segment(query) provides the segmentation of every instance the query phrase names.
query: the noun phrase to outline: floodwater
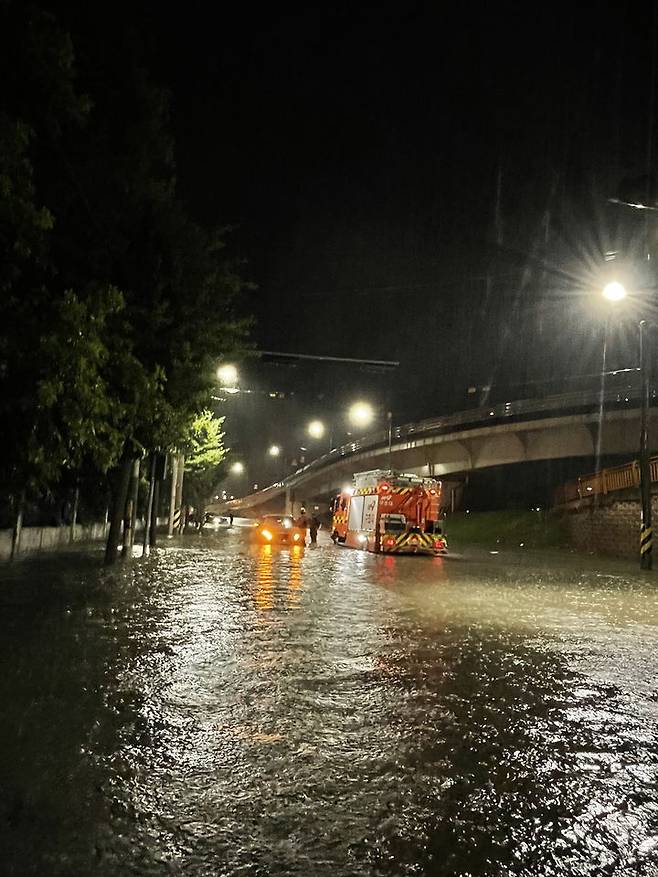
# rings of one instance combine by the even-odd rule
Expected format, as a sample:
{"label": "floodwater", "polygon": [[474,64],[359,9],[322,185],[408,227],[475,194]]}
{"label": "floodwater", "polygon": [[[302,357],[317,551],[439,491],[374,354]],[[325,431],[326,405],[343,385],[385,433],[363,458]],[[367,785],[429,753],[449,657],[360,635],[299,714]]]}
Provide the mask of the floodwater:
{"label": "floodwater", "polygon": [[201,540],[195,538],[109,573],[100,569],[100,552],[20,562],[0,569],[0,748],[0,873],[14,875],[333,875],[658,875],[658,574],[642,578],[632,563],[477,554],[452,559],[379,557],[326,544],[303,551],[252,547],[238,528]]}

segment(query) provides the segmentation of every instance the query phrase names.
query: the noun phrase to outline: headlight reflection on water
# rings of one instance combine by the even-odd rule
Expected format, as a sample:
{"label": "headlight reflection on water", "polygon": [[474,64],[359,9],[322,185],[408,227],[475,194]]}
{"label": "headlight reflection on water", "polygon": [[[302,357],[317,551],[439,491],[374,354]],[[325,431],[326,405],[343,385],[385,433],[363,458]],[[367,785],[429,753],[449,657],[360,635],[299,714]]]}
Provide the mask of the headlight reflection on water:
{"label": "headlight reflection on water", "polygon": [[270,545],[263,545],[258,547],[256,558],[256,572],[253,593],[254,606],[261,612],[274,609],[277,604],[291,609],[299,605],[301,599],[302,579],[302,566],[303,548],[297,545],[276,550]]}

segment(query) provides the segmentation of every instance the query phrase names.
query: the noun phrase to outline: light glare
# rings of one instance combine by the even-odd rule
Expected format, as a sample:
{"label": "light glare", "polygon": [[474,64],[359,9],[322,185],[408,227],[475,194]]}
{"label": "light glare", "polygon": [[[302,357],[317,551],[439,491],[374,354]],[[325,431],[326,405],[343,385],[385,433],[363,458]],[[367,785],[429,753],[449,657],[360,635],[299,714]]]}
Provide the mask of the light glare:
{"label": "light glare", "polygon": [[219,367],[217,371],[217,376],[221,384],[228,387],[234,388],[238,381],[238,372],[235,366],[227,363]]}
{"label": "light glare", "polygon": [[312,438],[317,439],[322,438],[325,432],[325,426],[321,421],[317,420],[312,420],[309,424],[307,429],[308,433]]}
{"label": "light glare", "polygon": [[272,445],[269,449],[268,454],[273,457],[278,457],[280,454],[281,450],[279,446],[277,445]]}
{"label": "light glare", "polygon": [[241,462],[237,461],[232,464],[230,471],[234,474],[242,474],[244,471],[244,466]]}
{"label": "light glare", "polygon": [[348,416],[351,423],[359,427],[367,427],[374,420],[374,411],[371,405],[366,402],[356,402],[349,408]]}
{"label": "light glare", "polygon": [[605,286],[602,292],[603,296],[609,301],[615,303],[623,300],[627,296],[627,292],[624,286],[617,281],[612,281]]}

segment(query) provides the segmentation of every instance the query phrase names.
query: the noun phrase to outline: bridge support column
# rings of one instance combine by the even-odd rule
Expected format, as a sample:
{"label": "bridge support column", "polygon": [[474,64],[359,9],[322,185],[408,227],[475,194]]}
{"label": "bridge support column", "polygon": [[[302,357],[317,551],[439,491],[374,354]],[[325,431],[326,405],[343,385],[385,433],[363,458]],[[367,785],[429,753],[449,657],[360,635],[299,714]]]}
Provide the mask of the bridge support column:
{"label": "bridge support column", "polygon": [[290,488],[286,488],[285,497],[285,514],[294,515],[294,499],[295,497],[294,490]]}

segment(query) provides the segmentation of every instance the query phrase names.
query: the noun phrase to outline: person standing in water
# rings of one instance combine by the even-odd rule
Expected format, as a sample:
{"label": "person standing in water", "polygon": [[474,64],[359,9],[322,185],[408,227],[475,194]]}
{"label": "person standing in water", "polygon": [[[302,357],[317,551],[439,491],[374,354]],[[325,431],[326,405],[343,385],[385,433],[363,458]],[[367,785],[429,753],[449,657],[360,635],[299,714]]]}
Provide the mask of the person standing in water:
{"label": "person standing in water", "polygon": [[320,521],[317,516],[313,514],[310,519],[309,524],[309,528],[311,544],[317,544],[317,534],[320,527]]}
{"label": "person standing in water", "polygon": [[303,506],[300,510],[300,516],[294,520],[294,525],[299,528],[303,530],[303,544],[305,544],[306,536],[306,531],[308,527],[308,520],[305,509]]}

